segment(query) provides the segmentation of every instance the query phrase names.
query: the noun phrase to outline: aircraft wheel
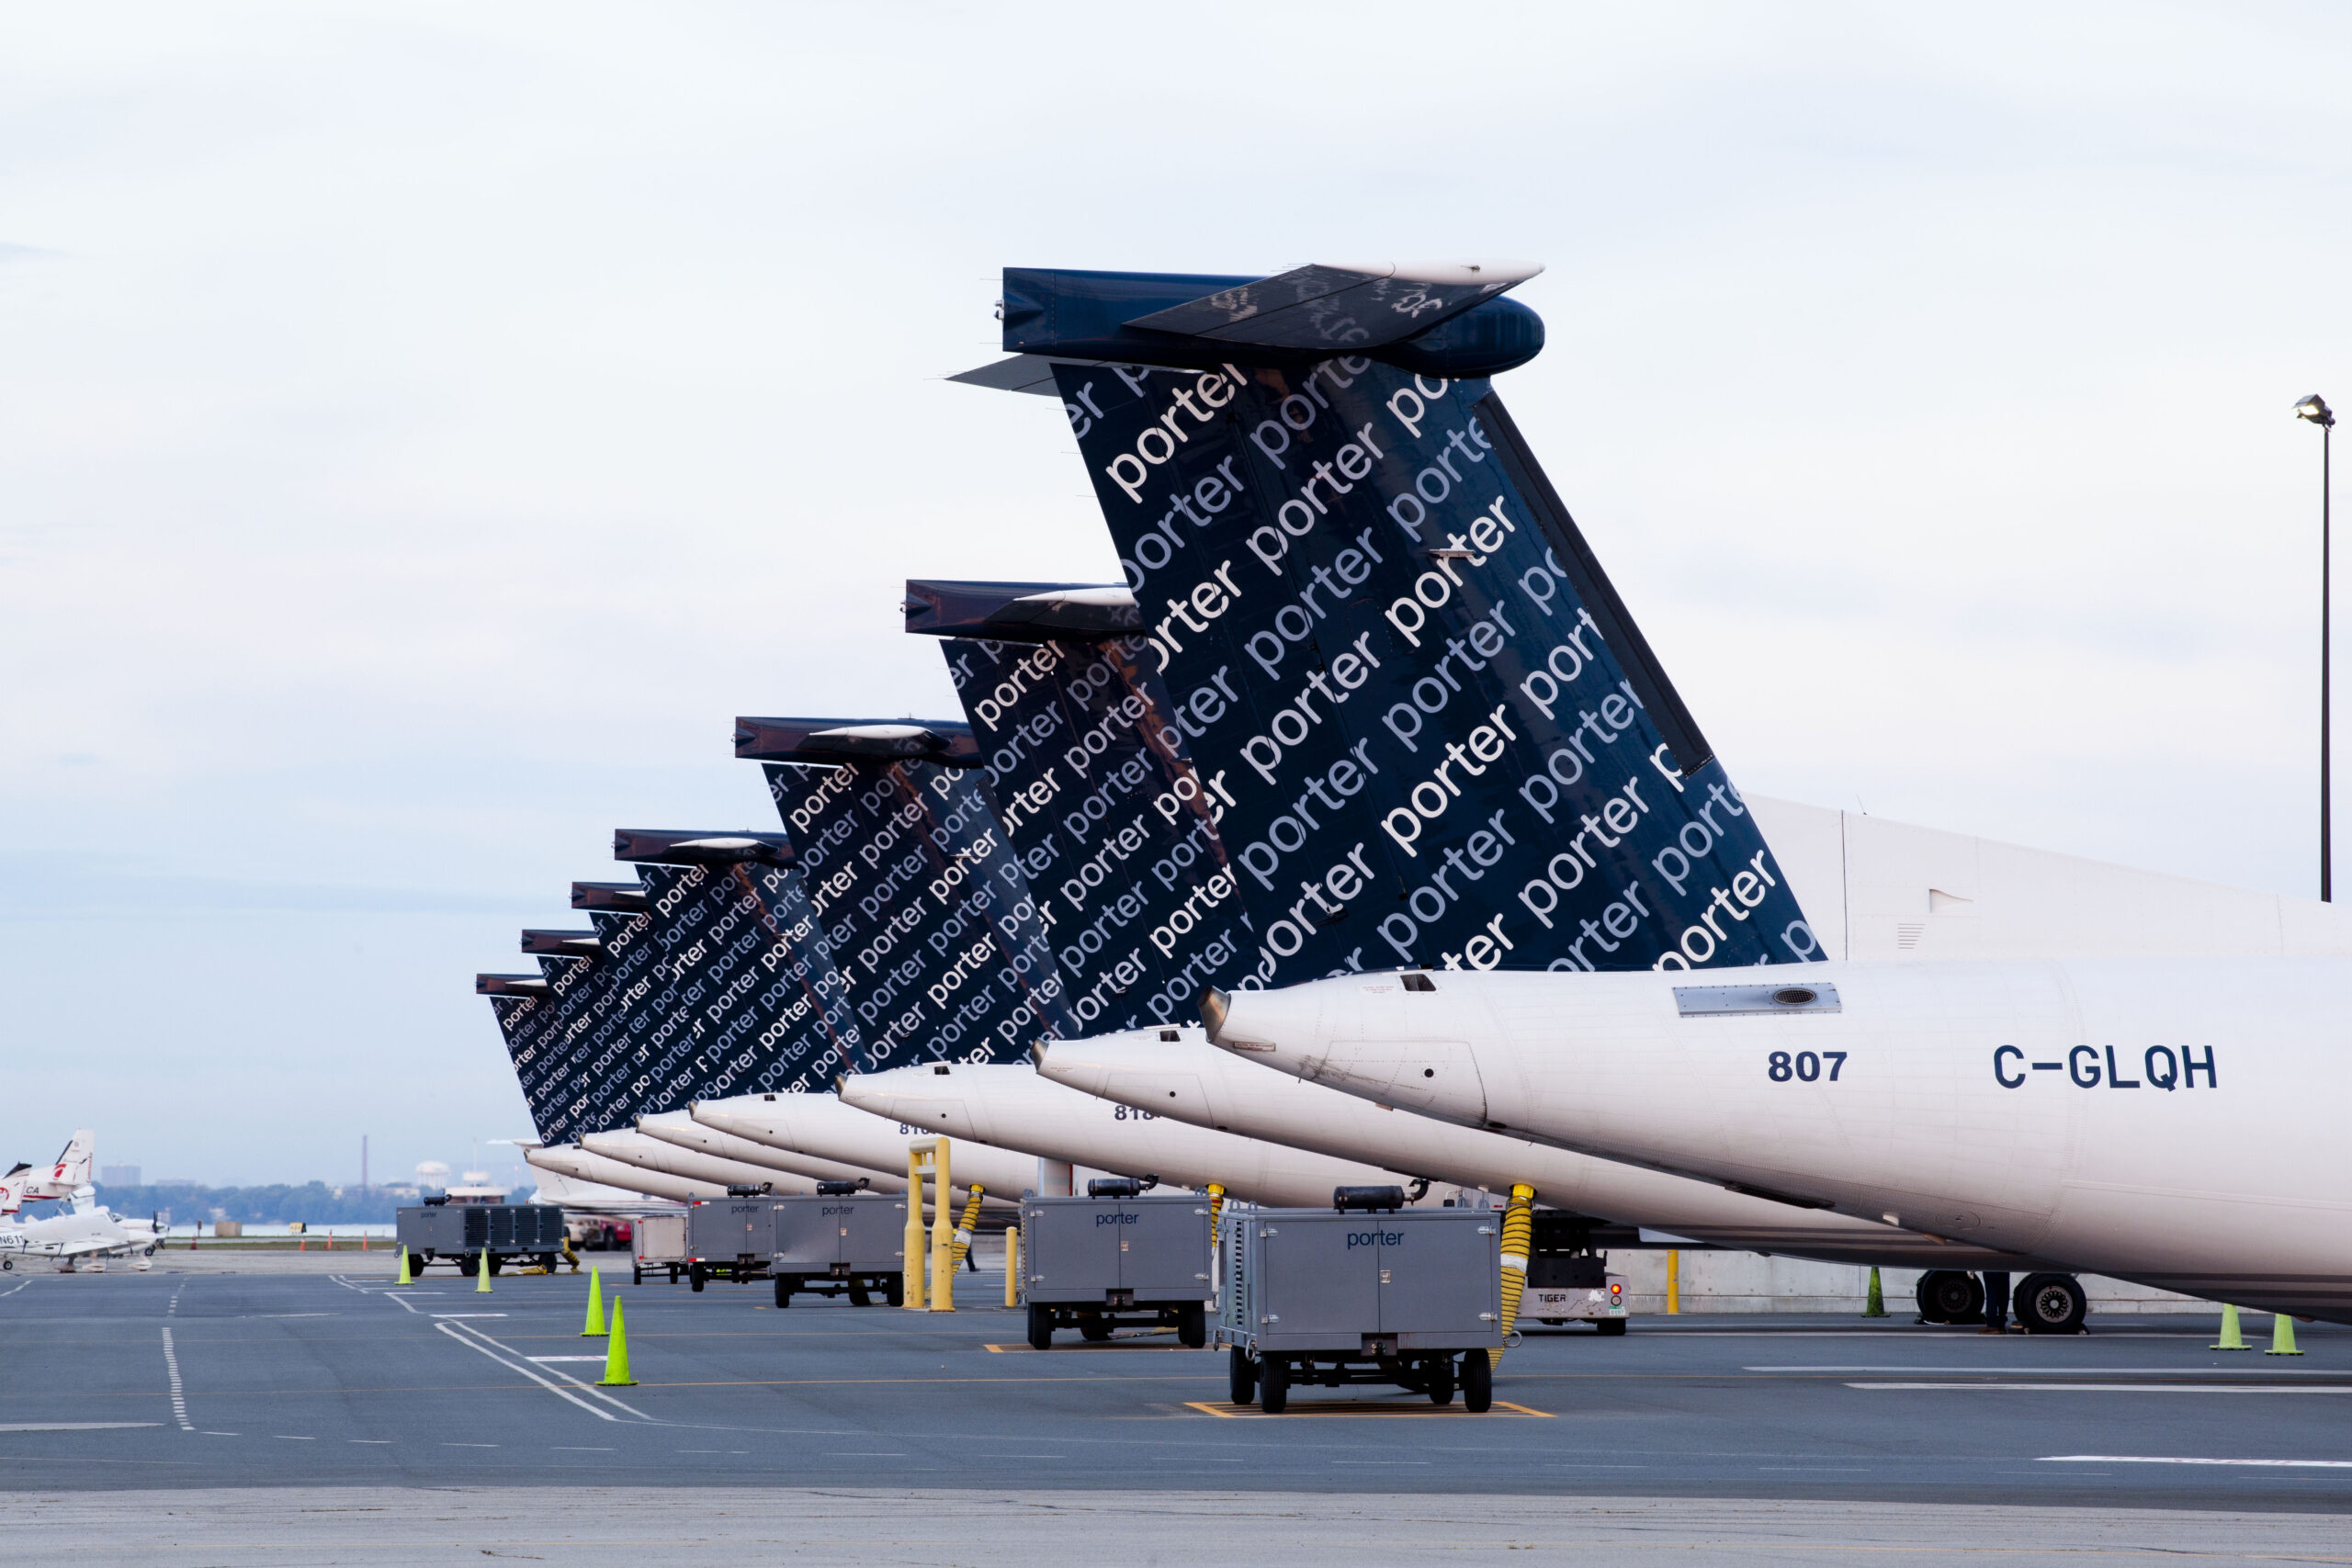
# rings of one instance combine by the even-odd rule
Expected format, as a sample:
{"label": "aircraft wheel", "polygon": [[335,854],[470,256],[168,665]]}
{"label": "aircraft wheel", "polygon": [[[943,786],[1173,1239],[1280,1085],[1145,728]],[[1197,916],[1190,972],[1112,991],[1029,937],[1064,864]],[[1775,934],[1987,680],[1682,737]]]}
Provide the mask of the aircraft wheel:
{"label": "aircraft wheel", "polygon": [[1914,1293],[1922,1319],[1930,1324],[1966,1324],[1981,1320],[1984,1304],[1983,1284],[1975,1276],[1961,1270],[1937,1269],[1924,1272]]}
{"label": "aircraft wheel", "polygon": [[1622,1337],[1627,1333],[1628,1320],[1622,1318],[1605,1318],[1594,1321],[1594,1326],[1600,1335],[1609,1337]]}
{"label": "aircraft wheel", "polygon": [[13,1270],[14,1265],[13,1258],[0,1258],[0,1271]]}
{"label": "aircraft wheel", "polygon": [[1202,1348],[1207,1344],[1207,1335],[1204,1307],[1197,1303],[1179,1308],[1177,1328],[1179,1343],[1189,1348]]}
{"label": "aircraft wheel", "polygon": [[1278,1356],[1265,1358],[1259,1367],[1259,1404],[1262,1413],[1268,1415],[1282,1414],[1286,1407],[1291,1368],[1285,1359]]}
{"label": "aircraft wheel", "polygon": [[1492,1404],[1492,1361],[1487,1351],[1472,1350],[1464,1354],[1462,1364],[1461,1382],[1464,1410],[1479,1415],[1489,1411]]}
{"label": "aircraft wheel", "polygon": [[1256,1396],[1258,1378],[1256,1367],[1244,1348],[1236,1345],[1229,1350],[1228,1382],[1229,1399],[1232,1404],[1241,1405],[1252,1403]]}
{"label": "aircraft wheel", "polygon": [[2030,1273],[2016,1286],[2011,1302],[2016,1319],[2030,1334],[2070,1334],[2081,1331],[2087,1310],[2087,1294],[2074,1276],[2055,1273]]}
{"label": "aircraft wheel", "polygon": [[1055,1325],[1051,1310],[1040,1303],[1031,1303],[1027,1310],[1027,1341],[1034,1349],[1042,1351],[1049,1348]]}

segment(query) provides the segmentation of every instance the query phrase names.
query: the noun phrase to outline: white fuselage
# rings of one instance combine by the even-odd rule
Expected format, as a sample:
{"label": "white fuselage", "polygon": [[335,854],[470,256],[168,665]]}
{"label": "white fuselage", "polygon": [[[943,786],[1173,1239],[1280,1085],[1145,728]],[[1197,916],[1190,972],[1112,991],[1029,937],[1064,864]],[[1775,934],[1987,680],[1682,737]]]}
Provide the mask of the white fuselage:
{"label": "white fuselage", "polygon": [[[910,1144],[934,1134],[932,1130],[847,1105],[831,1092],[777,1092],[696,1101],[689,1112],[696,1122],[759,1145],[828,1159],[876,1173],[875,1189],[893,1193],[905,1190]],[[983,1188],[986,1199],[1017,1202],[1020,1194],[1037,1186],[1037,1156],[995,1147],[966,1135],[951,1144],[949,1179],[953,1189]]]}
{"label": "white fuselage", "polygon": [[1884,1267],[2000,1269],[2025,1266],[2007,1254],[1889,1227],[1882,1222],[1805,1209],[1727,1190],[1720,1185],[1593,1157],[1511,1134],[1441,1122],[1283,1074],[1216,1048],[1197,1025],[1179,1031],[1150,1029],[1051,1043],[1039,1051],[1039,1073],[1070,1088],[1190,1123],[1417,1174],[1437,1182],[1507,1193],[1517,1182],[1533,1186],[1539,1204],[1720,1247]]}
{"label": "white fuselage", "polygon": [[770,1166],[756,1166],[678,1146],[633,1130],[584,1134],[580,1145],[590,1153],[650,1171],[721,1187],[766,1185],[777,1194],[814,1194],[815,1179]]}
{"label": "white fuselage", "polygon": [[103,1208],[87,1208],[20,1224],[0,1224],[0,1256],[51,1258],[69,1270],[75,1260],[123,1256],[149,1257],[157,1249],[158,1240],[151,1224],[141,1222],[126,1223]]}
{"label": "white fuselage", "polygon": [[694,1200],[726,1197],[726,1183],[687,1179],[653,1171],[567,1145],[524,1149],[524,1157],[531,1166],[563,1178],[682,1203]]}
{"label": "white fuselage", "polygon": [[1394,1170],[1200,1127],[1100,1099],[1042,1077],[1029,1066],[1007,1065],[926,1065],[844,1077],[840,1089],[844,1101],[921,1127],[1127,1176],[1154,1176],[1169,1186],[1200,1188],[1217,1183],[1236,1199],[1280,1206],[1328,1206],[1336,1186],[1408,1185],[1413,1179]]}
{"label": "white fuselage", "polygon": [[686,1111],[676,1111],[639,1117],[638,1132],[673,1146],[814,1181],[865,1181],[875,1190],[892,1193],[904,1190],[903,1173],[893,1179],[874,1171],[795,1151],[786,1151],[696,1122]]}
{"label": "white fuselage", "polygon": [[[2352,1171],[2335,1145],[2352,1077],[2346,998],[2352,993],[2352,959],[2171,959],[1816,964],[1749,970],[1588,975],[1442,972],[1417,992],[1398,975],[1359,976],[1224,998],[1217,1043],[1251,1059],[1382,1103],[1859,1216],[2203,1296],[2352,1321]],[[1792,987],[1816,993],[1811,1005],[1770,1000]]]}

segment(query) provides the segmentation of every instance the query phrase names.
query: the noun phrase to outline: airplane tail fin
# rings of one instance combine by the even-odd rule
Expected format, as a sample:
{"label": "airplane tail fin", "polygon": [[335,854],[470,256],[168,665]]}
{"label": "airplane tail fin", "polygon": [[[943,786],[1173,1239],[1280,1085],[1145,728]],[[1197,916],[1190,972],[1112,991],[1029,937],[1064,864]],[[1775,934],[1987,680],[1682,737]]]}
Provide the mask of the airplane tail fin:
{"label": "airplane tail fin", "polygon": [[0,1215],[15,1214],[20,1209],[32,1167],[24,1162],[19,1162],[4,1176],[0,1176]]}
{"label": "airplane tail fin", "polygon": [[92,1182],[95,1134],[89,1128],[76,1131],[61,1153],[48,1179],[62,1194]]}

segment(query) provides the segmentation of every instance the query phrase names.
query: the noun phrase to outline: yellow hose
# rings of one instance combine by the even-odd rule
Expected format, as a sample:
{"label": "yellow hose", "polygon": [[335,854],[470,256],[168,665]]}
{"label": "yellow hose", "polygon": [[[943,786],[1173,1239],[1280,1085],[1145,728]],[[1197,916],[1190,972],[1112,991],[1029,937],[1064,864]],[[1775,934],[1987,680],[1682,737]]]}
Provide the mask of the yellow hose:
{"label": "yellow hose", "polygon": [[[1525,1184],[1514,1184],[1504,1213],[1500,1250],[1501,1274],[1501,1331],[1506,1339],[1514,1332],[1516,1318],[1525,1285],[1532,1244],[1532,1217],[1534,1189]],[[1490,1365],[1498,1365],[1505,1351],[1501,1347],[1489,1351]]]}
{"label": "yellow hose", "polygon": [[961,1269],[971,1244],[973,1230],[981,1204],[983,1189],[978,1183],[970,1189],[967,1206],[954,1235],[951,1250],[951,1269]]}

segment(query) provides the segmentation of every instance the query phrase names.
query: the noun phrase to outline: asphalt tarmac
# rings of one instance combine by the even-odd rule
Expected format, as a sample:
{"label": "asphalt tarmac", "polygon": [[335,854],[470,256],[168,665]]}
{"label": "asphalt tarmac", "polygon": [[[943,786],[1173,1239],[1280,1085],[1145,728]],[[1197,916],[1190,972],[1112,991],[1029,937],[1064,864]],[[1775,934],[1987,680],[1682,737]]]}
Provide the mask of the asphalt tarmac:
{"label": "asphalt tarmac", "polygon": [[625,1261],[617,1273],[636,1387],[600,1389],[605,1341],[581,1338],[586,1278],[502,1276],[489,1296],[446,1271],[402,1290],[379,1274],[55,1273],[20,1269],[0,1281],[0,1486],[14,1491],[289,1487],[868,1487],[1651,1497],[2352,1513],[2352,1330],[2301,1325],[2301,1358],[2211,1352],[2212,1320],[2174,1317],[2110,1318],[2084,1337],[1995,1338],[1890,1319],[1691,1316],[1638,1319],[1623,1338],[1539,1330],[1503,1359],[1494,1413],[1476,1416],[1372,1387],[1296,1391],[1291,1413],[1272,1418],[1227,1406],[1222,1353],[1184,1351],[1162,1337],[1032,1352],[1001,1302],[1001,1274],[964,1274],[954,1315],[814,1303],[776,1310],[764,1285],[629,1286]]}

